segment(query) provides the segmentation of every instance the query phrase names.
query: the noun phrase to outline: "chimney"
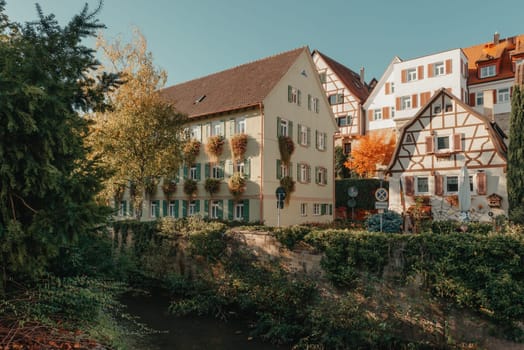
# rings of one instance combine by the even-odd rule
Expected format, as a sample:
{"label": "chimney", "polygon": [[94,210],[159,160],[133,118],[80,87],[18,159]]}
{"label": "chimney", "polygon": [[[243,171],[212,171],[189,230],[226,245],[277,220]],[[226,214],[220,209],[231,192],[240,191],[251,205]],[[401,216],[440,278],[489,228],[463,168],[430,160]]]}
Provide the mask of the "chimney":
{"label": "chimney", "polygon": [[497,32],[495,32],[493,37],[493,41],[495,45],[499,44],[500,34]]}
{"label": "chimney", "polygon": [[365,85],[365,78],[364,80],[365,69],[366,68],[362,67],[360,69],[360,83],[361,81],[362,85]]}
{"label": "chimney", "polygon": [[485,90],[483,93],[483,99],[484,115],[490,119],[492,121],[494,121],[494,95],[496,90]]}

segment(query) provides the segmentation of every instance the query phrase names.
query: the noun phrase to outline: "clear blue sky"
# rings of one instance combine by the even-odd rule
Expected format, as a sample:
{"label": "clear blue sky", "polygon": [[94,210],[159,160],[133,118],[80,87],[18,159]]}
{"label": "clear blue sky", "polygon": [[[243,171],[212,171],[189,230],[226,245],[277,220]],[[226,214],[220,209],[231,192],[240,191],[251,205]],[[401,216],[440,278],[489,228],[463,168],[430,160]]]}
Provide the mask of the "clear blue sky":
{"label": "clear blue sky", "polygon": [[[156,64],[168,72],[168,86],[193,79],[274,54],[307,45],[311,50],[317,49],[358,72],[361,66],[365,66],[367,82],[372,77],[379,78],[394,56],[406,59],[455,48],[470,46],[492,40],[493,33],[497,31],[502,38],[524,33],[524,0],[499,0],[495,2],[484,2],[476,0],[393,0],[325,0],[321,1],[293,0],[105,0],[99,19],[108,27],[102,32],[108,40],[120,34],[127,39],[132,26],[137,26],[147,39]],[[7,0],[7,13],[11,20],[22,22],[37,19],[34,3],[39,2],[46,14],[54,13],[63,25],[88,2],[93,9],[98,4],[98,0]]]}

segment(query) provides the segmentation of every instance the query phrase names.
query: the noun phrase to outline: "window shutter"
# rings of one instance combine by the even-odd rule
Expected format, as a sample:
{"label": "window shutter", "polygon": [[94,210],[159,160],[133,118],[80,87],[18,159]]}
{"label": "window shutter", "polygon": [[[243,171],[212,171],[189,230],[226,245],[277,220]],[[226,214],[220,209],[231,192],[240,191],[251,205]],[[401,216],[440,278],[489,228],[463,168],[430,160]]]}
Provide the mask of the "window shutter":
{"label": "window shutter", "polygon": [[183,178],[186,179],[188,178],[188,174],[189,170],[188,166],[185,165],[183,168]]}
{"label": "window shutter", "polygon": [[200,213],[201,210],[200,205],[200,200],[196,200],[194,201],[195,203],[195,211],[196,213]]}
{"label": "window shutter", "polygon": [[442,196],[443,194],[443,181],[444,179],[442,175],[437,175],[439,174],[435,175],[435,195]]}
{"label": "window shutter", "polygon": [[128,216],[129,215],[128,212],[127,202],[125,199],[123,202],[123,214],[124,216]]}
{"label": "window shutter", "polygon": [[201,179],[201,165],[202,164],[198,163],[196,165],[196,175],[197,181],[200,181]]}
{"label": "window shutter", "polygon": [[209,178],[210,176],[210,163],[208,162],[206,163],[205,164],[205,178]]}
{"label": "window shutter", "polygon": [[447,59],[445,63],[446,69],[446,74],[451,74],[452,72],[452,61],[453,60],[449,59],[448,60]]}
{"label": "window shutter", "polygon": [[129,203],[129,216],[134,217],[134,210],[133,203],[132,199]]}
{"label": "window shutter", "polygon": [[328,181],[328,173],[326,168],[323,169],[324,177],[324,184],[327,185]]}
{"label": "window shutter", "polygon": [[292,102],[292,88],[289,84],[288,87],[288,102]]}
{"label": "window shutter", "polygon": [[383,114],[383,119],[389,119],[390,116],[389,111],[390,113],[390,108],[388,107],[383,107],[382,116]]}
{"label": "window shutter", "polygon": [[326,215],[326,204],[321,204],[321,215]]}
{"label": "window shutter", "polygon": [[300,144],[301,144],[301,124],[297,124],[297,143]]}
{"label": "window shutter", "polygon": [[247,199],[246,198],[243,202],[244,206],[243,219],[245,222],[249,222],[249,200]]}
{"label": "window shutter", "polygon": [[281,118],[277,116],[277,137],[281,136]]}
{"label": "window shutter", "polygon": [[210,212],[209,209],[209,200],[204,200],[204,207],[203,209],[204,217],[208,217],[210,216],[209,213]]}
{"label": "window shutter", "polygon": [[462,134],[458,133],[460,134],[454,134],[453,137],[453,151],[455,152],[459,152],[463,150],[462,143]]}
{"label": "window shutter", "polygon": [[183,200],[182,203],[182,217],[187,217],[188,207],[188,202],[187,200]]}
{"label": "window shutter", "polygon": [[297,181],[298,181],[302,182],[301,175],[300,177],[301,169],[303,165],[299,163],[298,165],[297,163],[297,178],[296,176]]}
{"label": "window shutter", "polygon": [[250,164],[250,159],[245,159],[244,162],[244,174],[247,179],[251,178],[250,177],[250,171],[251,173]]}
{"label": "window shutter", "polygon": [[291,137],[292,137],[293,133],[293,123],[292,121],[288,121],[288,135],[285,135]]}
{"label": "window shutter", "polygon": [[385,85],[385,93],[386,95],[390,94],[390,86],[391,86],[389,82],[386,82]]}
{"label": "window shutter", "polygon": [[401,81],[402,83],[406,83],[407,81],[407,70],[402,70],[401,73]]}
{"label": "window shutter", "polygon": [[496,89],[492,91],[493,95],[493,103],[496,104],[497,104],[497,91]]}
{"label": "window shutter", "polygon": [[396,111],[402,110],[401,109],[401,99],[402,98],[398,97],[396,99]]}
{"label": "window shutter", "polygon": [[158,200],[153,201],[156,203],[155,210],[155,217],[158,218],[160,217],[160,201]]}
{"label": "window shutter", "polygon": [[420,80],[424,78],[424,66],[418,66],[418,73],[417,71],[418,75],[418,80]]}
{"label": "window shutter", "polygon": [[162,203],[163,211],[163,215],[164,217],[168,216],[168,205],[167,200],[163,200]]}
{"label": "window shutter", "polygon": [[178,214],[179,208],[179,201],[177,200],[172,201],[174,202],[174,217],[177,218],[179,217],[179,212]]}
{"label": "window shutter", "polygon": [[217,213],[218,219],[223,219],[223,200],[216,201],[218,202],[218,209]]}
{"label": "window shutter", "polygon": [[311,139],[311,130],[308,126],[307,131],[307,146],[310,146],[311,142],[310,137]]}
{"label": "window shutter", "polygon": [[224,178],[224,174],[225,162],[223,161],[222,160],[219,164],[219,178],[222,179]]}
{"label": "window shutter", "polygon": [[297,105],[300,106],[301,104],[301,90],[298,89],[297,94]]}
{"label": "window shutter", "polygon": [[369,121],[373,121],[373,118],[374,110],[370,110],[372,109],[368,110],[368,119]]}
{"label": "window shutter", "polygon": [[311,181],[311,168],[308,164],[306,169],[307,177],[307,182],[310,183]]}
{"label": "window shutter", "polygon": [[323,138],[324,150],[327,150],[328,149],[327,144],[327,133],[323,133],[322,136]]}
{"label": "window shutter", "polygon": [[434,73],[434,64],[428,64],[427,69],[427,74],[429,78],[433,77]]}
{"label": "window shutter", "polygon": [[406,176],[404,177],[405,189],[405,193],[407,196],[411,196],[414,195],[414,177],[412,176]]}
{"label": "window shutter", "polygon": [[316,168],[315,166],[315,183],[318,184],[319,184],[319,180],[317,175],[319,170],[319,169],[318,165]]}
{"label": "window shutter", "polygon": [[476,104],[476,94],[474,93],[470,93],[469,96],[469,105],[471,106],[475,106]]}
{"label": "window shutter", "polygon": [[282,178],[282,174],[281,161],[282,160],[278,159],[276,161],[276,176],[277,180],[278,180]]}
{"label": "window shutter", "polygon": [[315,140],[316,148],[317,150],[319,146],[318,139],[318,130],[315,130]]}
{"label": "window shutter", "polygon": [[417,108],[418,106],[418,98],[417,94],[413,94],[412,97],[412,108]]}
{"label": "window shutter", "polygon": [[309,93],[308,95],[308,110],[311,110],[311,103],[312,103],[311,99],[311,95]]}
{"label": "window shutter", "polygon": [[234,216],[233,214],[234,208],[234,201],[232,200],[228,200],[228,218],[229,220],[233,220]]}
{"label": "window shutter", "polygon": [[433,153],[434,151],[434,140],[433,136],[427,136],[426,139],[426,153],[429,154]]}
{"label": "window shutter", "polygon": [[477,186],[477,194],[482,195],[486,195],[487,193],[487,176],[485,172],[480,172],[476,174]]}

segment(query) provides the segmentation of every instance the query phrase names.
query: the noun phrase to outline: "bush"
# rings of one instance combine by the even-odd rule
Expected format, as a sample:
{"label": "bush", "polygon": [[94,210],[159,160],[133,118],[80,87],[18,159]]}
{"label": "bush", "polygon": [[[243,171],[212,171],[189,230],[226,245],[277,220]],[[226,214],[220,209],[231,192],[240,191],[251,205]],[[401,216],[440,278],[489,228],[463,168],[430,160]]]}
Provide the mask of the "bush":
{"label": "bush", "polygon": [[302,241],[307,234],[312,230],[309,227],[305,226],[294,225],[289,227],[283,228],[276,228],[273,232],[275,237],[281,244],[285,246],[289,249],[293,249],[296,244],[300,241]]}
{"label": "bush", "polygon": [[382,232],[389,233],[397,233],[401,232],[401,228],[403,220],[401,215],[393,211],[386,211],[382,214],[375,214],[370,216],[366,221],[366,225],[368,230],[372,232],[381,232],[381,225],[380,223],[382,219]]}

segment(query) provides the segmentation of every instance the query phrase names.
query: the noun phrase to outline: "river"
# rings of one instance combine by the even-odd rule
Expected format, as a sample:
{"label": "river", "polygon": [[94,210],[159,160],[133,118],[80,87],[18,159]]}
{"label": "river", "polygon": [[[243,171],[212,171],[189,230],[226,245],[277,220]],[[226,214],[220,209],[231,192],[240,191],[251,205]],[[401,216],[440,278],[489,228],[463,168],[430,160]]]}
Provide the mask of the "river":
{"label": "river", "polygon": [[238,320],[230,320],[226,322],[206,317],[175,317],[167,313],[168,299],[164,297],[128,296],[122,300],[127,307],[129,314],[139,317],[138,321],[159,332],[141,337],[129,339],[131,349],[142,350],[197,350],[201,349],[210,350],[277,350],[284,350],[289,348],[267,344],[250,338],[248,325]]}

